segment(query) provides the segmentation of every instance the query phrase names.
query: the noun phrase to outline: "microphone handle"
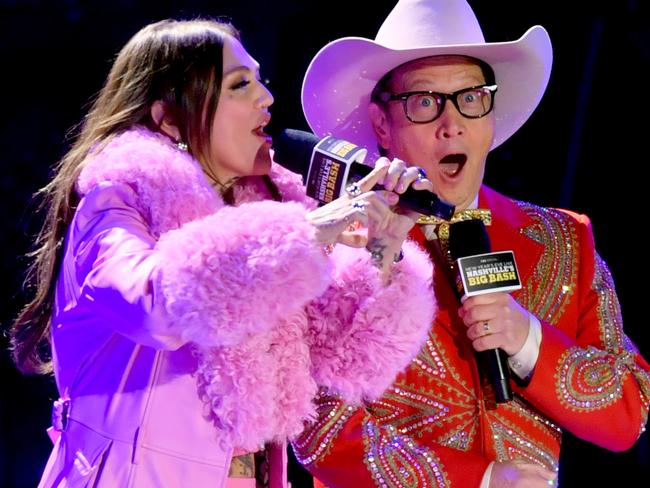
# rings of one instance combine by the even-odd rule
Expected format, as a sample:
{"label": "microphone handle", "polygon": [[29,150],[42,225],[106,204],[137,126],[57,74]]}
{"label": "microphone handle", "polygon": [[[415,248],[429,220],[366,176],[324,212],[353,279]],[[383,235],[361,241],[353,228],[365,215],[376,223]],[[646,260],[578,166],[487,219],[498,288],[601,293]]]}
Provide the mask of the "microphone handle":
{"label": "microphone handle", "polygon": [[[474,352],[483,384],[488,386],[487,391],[494,391],[494,400],[498,403],[504,403],[512,400],[513,396],[510,384],[511,372],[509,368],[507,354],[501,348]],[[449,252],[454,260],[463,257],[491,253],[491,245],[487,231],[482,221],[478,220],[467,220],[451,224],[449,230]],[[463,293],[462,284],[459,278],[456,282],[456,291],[459,301]]]}
{"label": "microphone handle", "polygon": [[[455,207],[443,201],[434,193],[424,190],[416,190],[409,186],[405,192],[400,195],[400,205],[417,212],[428,216],[432,215],[446,220],[450,220],[454,213]],[[361,179],[371,172],[373,168],[361,163],[353,162],[350,166],[348,178],[346,186]],[[375,185],[372,190],[383,190],[383,185]]]}
{"label": "microphone handle", "polygon": [[476,352],[477,361],[481,370],[487,377],[489,384],[494,388],[495,399],[497,403],[505,403],[513,399],[512,391],[510,385],[510,371],[508,366],[507,355],[502,349],[498,348]]}

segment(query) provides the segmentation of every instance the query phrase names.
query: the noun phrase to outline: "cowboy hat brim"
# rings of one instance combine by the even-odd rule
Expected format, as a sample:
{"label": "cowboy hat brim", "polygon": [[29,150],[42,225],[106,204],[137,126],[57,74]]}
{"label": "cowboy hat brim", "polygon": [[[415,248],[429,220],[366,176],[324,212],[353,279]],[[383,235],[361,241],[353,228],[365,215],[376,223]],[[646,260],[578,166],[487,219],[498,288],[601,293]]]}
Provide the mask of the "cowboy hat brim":
{"label": "cowboy hat brim", "polygon": [[437,46],[408,49],[391,49],[367,38],[347,37],[331,42],[320,50],[309,65],[302,85],[302,103],[305,116],[313,132],[321,137],[332,134],[367,148],[376,155],[376,140],[368,115],[368,107],[371,93],[377,83],[386,73],[405,63],[419,58],[442,55],[468,56],[482,60],[491,66],[494,72],[498,89],[494,104],[495,128],[492,149],[500,145],[522,126],[540,102],[549,80],[552,62],[552,49],[547,31],[542,26],[532,26],[519,40],[507,42]]}

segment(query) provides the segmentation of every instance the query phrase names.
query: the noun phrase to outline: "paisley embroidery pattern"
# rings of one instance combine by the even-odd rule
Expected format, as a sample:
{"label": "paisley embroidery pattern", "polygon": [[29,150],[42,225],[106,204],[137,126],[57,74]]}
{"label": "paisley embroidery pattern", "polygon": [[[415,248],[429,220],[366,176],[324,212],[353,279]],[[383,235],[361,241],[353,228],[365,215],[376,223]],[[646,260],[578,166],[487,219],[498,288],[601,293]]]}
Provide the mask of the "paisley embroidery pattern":
{"label": "paisley embroidery pattern", "polygon": [[318,416],[318,420],[303,432],[304,433],[293,442],[296,459],[305,466],[307,466],[325,457],[332,441],[336,436],[345,423],[354,412],[354,408],[344,405],[341,401],[322,392],[316,400]]}
{"label": "paisley embroidery pattern", "polygon": [[450,487],[444,469],[439,460],[431,451],[418,445],[408,437],[398,434],[393,427],[387,426],[380,429],[373,422],[367,421],[363,425],[363,438],[365,450],[365,463],[372,475],[376,486],[396,488],[439,487]]}
{"label": "paisley embroidery pattern", "polygon": [[573,410],[592,411],[605,407],[614,403],[622,397],[622,384],[625,378],[630,372],[630,366],[634,367],[634,358],[628,353],[624,353],[618,357],[590,346],[586,349],[575,347],[568,350],[561,357],[556,375],[556,385],[558,397],[566,407]]}
{"label": "paisley embroidery pattern", "polygon": [[533,220],[533,224],[521,230],[524,235],[541,244],[544,248],[544,252],[536,266],[533,276],[524,285],[518,296],[518,302],[530,310],[540,319],[553,324],[557,322],[574,291],[577,278],[577,267],[579,252],[577,235],[574,222],[566,214],[554,209],[540,207],[524,202],[515,202]]}

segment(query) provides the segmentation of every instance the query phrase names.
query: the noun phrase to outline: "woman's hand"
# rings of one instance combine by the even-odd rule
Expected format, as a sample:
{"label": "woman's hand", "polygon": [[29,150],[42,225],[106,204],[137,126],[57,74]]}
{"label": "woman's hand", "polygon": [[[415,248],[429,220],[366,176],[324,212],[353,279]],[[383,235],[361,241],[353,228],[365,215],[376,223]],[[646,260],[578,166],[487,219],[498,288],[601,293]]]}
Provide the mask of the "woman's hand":
{"label": "woman's hand", "polygon": [[386,208],[398,202],[398,196],[391,192],[366,192],[354,197],[345,195],[325,205],[307,213],[307,219],[316,229],[316,241],[326,244],[339,243],[353,247],[365,247],[367,240],[366,232],[362,232],[358,229],[368,226],[369,218],[368,213],[370,209],[381,208]]}
{"label": "woman's hand", "polygon": [[[369,219],[367,227],[367,241],[366,246],[373,257],[376,265],[382,269],[388,270],[393,262],[399,260],[402,244],[420,215],[416,212],[404,209],[398,206],[392,206],[387,209],[381,209],[373,214],[373,218]],[[417,167],[407,167],[403,161],[396,159],[390,161],[386,158],[380,158],[376,164],[376,171],[379,178],[378,183],[383,185],[385,191],[398,196],[405,192],[411,186],[417,190],[433,191],[432,183],[423,176],[423,171]]]}
{"label": "woman's hand", "polygon": [[[372,172],[362,179],[349,187],[347,194],[307,214],[307,219],[317,228],[316,237],[322,244],[340,243],[354,247],[367,247],[378,267],[382,269],[388,269],[394,260],[399,258],[402,243],[417,220],[419,214],[396,206],[399,200],[399,195],[403,193],[411,186],[415,189],[432,191],[432,183],[423,177],[420,169],[416,167],[407,167],[403,161],[396,159],[390,161],[386,158],[380,158]],[[384,190],[370,190],[377,184],[383,185]]]}

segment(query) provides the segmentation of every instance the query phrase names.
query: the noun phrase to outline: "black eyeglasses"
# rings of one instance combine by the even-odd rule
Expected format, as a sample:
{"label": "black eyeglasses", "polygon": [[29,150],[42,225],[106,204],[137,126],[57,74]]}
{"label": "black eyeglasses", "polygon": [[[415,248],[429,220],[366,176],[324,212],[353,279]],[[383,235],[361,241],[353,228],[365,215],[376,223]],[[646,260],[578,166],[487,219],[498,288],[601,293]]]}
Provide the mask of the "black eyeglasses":
{"label": "black eyeglasses", "polygon": [[497,85],[478,85],[447,94],[431,91],[416,91],[393,94],[385,92],[380,95],[380,99],[385,102],[394,101],[401,101],[407,118],[413,123],[428,123],[434,121],[443,113],[446,100],[450,100],[461,115],[467,118],[480,118],[486,115],[492,110],[494,102],[494,94],[497,90]]}

